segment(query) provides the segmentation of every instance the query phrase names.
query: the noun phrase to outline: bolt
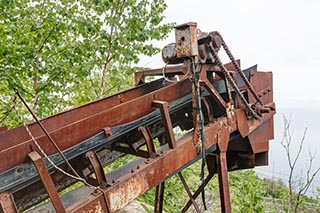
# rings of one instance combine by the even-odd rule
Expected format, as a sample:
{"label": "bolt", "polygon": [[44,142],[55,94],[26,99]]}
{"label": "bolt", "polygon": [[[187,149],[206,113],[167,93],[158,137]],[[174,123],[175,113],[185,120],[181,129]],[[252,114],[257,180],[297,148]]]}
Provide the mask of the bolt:
{"label": "bolt", "polygon": [[22,173],[23,172],[23,168],[19,167],[17,170],[17,173]]}

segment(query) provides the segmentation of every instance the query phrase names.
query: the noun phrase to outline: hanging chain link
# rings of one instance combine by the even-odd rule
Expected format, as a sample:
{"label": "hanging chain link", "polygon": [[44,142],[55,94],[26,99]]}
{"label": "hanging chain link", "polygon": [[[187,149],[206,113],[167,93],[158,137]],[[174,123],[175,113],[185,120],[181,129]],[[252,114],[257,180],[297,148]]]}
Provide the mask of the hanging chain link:
{"label": "hanging chain link", "polygon": [[215,50],[211,45],[208,45],[210,51],[214,58],[215,62],[223,72],[224,73],[227,80],[230,84],[232,88],[233,88],[235,92],[239,97],[241,102],[244,106],[249,114],[255,118],[256,119],[261,119],[261,118],[251,107],[241,92],[239,88],[232,77],[231,77],[229,72],[225,67],[222,62]]}
{"label": "hanging chain link", "polygon": [[220,33],[216,31],[216,33],[221,39],[221,44],[229,58],[236,69],[236,70],[240,75],[245,84],[252,94],[258,103],[259,102],[262,106],[263,104],[261,100],[254,89],[246,76],[240,68],[238,64],[235,59],[226,43]]}

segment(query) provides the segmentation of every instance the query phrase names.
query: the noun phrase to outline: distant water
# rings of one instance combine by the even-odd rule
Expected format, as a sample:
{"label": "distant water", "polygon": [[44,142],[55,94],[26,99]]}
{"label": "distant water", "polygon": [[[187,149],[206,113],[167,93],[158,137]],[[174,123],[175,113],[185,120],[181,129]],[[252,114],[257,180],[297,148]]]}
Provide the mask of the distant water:
{"label": "distant water", "polygon": [[[320,166],[320,109],[277,109],[277,113],[275,117],[275,139],[270,142],[269,159],[269,166],[261,167],[257,167],[256,171],[261,177],[265,177],[277,179],[283,179],[285,182],[288,178],[289,170],[288,161],[284,149],[280,143],[282,139],[284,126],[283,121],[283,116],[284,114],[288,120],[291,116],[291,131],[293,132],[292,143],[292,154],[296,154],[300,142],[302,138],[304,129],[307,128],[307,131],[301,156],[297,164],[295,175],[298,179],[302,174],[305,178],[307,164],[309,160],[309,150],[316,155],[313,165],[314,169]],[[320,174],[319,172],[308,192],[310,197],[316,193],[316,188],[320,188]]]}

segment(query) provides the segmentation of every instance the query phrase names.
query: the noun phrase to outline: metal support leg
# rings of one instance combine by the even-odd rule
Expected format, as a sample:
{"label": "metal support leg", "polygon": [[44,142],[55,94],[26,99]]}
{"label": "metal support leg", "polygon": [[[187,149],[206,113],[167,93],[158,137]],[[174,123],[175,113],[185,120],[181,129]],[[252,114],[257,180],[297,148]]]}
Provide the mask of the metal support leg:
{"label": "metal support leg", "polygon": [[155,203],[154,209],[154,213],[162,213],[163,209],[164,192],[165,188],[165,182],[164,182],[160,183],[160,184],[156,186]]}
{"label": "metal support leg", "polygon": [[172,124],[168,108],[169,108],[169,106],[167,102],[161,101],[153,101],[153,106],[159,108],[162,115],[162,121],[165,129],[167,141],[168,141],[169,148],[173,149],[174,148],[177,146],[176,143],[175,137],[174,136]]}
{"label": "metal support leg", "polygon": [[31,160],[36,168],[41,179],[54,207],[56,211],[56,212],[63,213],[67,211],[65,209],[56,190],[55,186],[45,165],[40,155],[35,151],[32,152],[28,154],[28,155]]}
{"label": "metal support leg", "polygon": [[4,192],[0,194],[0,213],[16,213],[18,212],[13,198],[11,194],[7,192]]}
{"label": "metal support leg", "polygon": [[229,190],[228,173],[227,167],[226,152],[220,152],[220,154],[217,158],[218,164],[218,170],[219,188],[220,194],[221,208],[221,212],[224,213],[231,213],[230,194]]}
{"label": "metal support leg", "polygon": [[[189,200],[185,206],[182,210],[181,212],[187,212],[188,208],[189,209],[192,204],[192,200],[190,198]],[[204,181],[204,186],[206,186],[207,185],[214,175],[214,173],[210,173],[206,178]],[[202,189],[201,188],[200,186],[192,196],[192,197],[195,201],[196,199],[200,194]]]}
{"label": "metal support leg", "polygon": [[178,174],[181,181],[182,182],[185,189],[191,201],[194,206],[195,209],[197,213],[200,213],[201,212],[199,207],[196,203],[188,186],[184,178],[181,173],[180,171]]}

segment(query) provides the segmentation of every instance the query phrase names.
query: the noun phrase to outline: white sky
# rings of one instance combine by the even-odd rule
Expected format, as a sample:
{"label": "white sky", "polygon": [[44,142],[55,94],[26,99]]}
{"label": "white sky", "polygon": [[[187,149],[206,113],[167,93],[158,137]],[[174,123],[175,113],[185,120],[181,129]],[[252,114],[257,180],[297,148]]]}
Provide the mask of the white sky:
{"label": "white sky", "polygon": [[[206,0],[200,1],[191,0],[179,1],[172,1],[167,0],[168,7],[165,13],[166,17],[166,22],[175,22],[179,25],[190,21],[197,22],[198,28],[205,32],[218,31],[221,33],[235,57],[241,59],[242,68],[246,68],[257,63],[260,71],[273,71],[274,77],[274,89],[275,99],[278,108],[320,108],[320,62],[319,58],[320,48],[320,1],[316,0],[284,0],[280,1],[272,0],[245,0],[239,1],[235,0],[213,1]],[[154,68],[164,66],[160,55],[149,59],[143,59],[141,64]],[[170,37],[164,41],[157,43],[159,47],[163,46],[174,41],[174,31],[172,31]]]}

